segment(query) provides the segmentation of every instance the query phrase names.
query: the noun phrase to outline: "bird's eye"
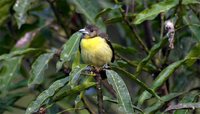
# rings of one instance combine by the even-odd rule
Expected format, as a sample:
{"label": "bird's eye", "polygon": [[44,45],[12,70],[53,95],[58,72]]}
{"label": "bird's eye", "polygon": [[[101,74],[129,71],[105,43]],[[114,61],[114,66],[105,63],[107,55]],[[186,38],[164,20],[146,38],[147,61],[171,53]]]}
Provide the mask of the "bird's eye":
{"label": "bird's eye", "polygon": [[93,32],[92,28],[90,31],[91,32]]}

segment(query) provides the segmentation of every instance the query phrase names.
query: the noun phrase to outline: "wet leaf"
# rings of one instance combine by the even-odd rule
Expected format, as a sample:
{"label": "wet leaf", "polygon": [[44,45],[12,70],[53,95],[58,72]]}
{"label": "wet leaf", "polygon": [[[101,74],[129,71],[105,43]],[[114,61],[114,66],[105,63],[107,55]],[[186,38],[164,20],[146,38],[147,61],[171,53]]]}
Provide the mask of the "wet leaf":
{"label": "wet leaf", "polygon": [[17,0],[16,3],[15,3],[13,8],[15,12],[15,15],[14,15],[18,25],[18,28],[20,28],[22,24],[24,24],[26,22],[27,16],[27,11],[29,10],[30,6],[33,1],[34,0]]}
{"label": "wet leaf", "polygon": [[53,57],[55,53],[55,51],[51,53],[46,53],[39,56],[34,62],[31,67],[30,74],[31,77],[29,78],[28,85],[30,87],[37,84],[41,84],[43,82],[44,78],[44,73],[47,68],[48,68],[48,64],[49,62]]}
{"label": "wet leaf", "polygon": [[41,93],[40,93],[39,97],[38,95],[35,101],[34,101],[28,106],[25,114],[32,114],[32,113],[37,111],[43,104],[45,101],[51,97],[62,87],[69,81],[69,78],[64,78],[59,80],[58,80],[53,83],[50,87]]}
{"label": "wet leaf", "polygon": [[106,73],[108,81],[113,87],[117,94],[118,103],[120,107],[120,111],[121,110],[127,114],[131,114],[135,111],[133,111],[131,98],[128,90],[122,78],[115,72],[111,70],[106,70]]}
{"label": "wet leaf", "polygon": [[179,1],[177,0],[167,0],[160,2],[156,4],[153,4],[150,8],[146,9],[141,12],[137,14],[136,15],[135,19],[134,20],[134,24],[139,24],[146,20],[153,20],[156,16],[162,12],[165,12],[169,10],[177,5]]}
{"label": "wet leaf", "polygon": [[138,80],[136,76],[126,71],[121,68],[115,67],[111,67],[114,69],[119,72],[120,72],[134,81],[140,86],[147,91],[156,97],[160,100],[160,98],[153,89],[150,88],[144,83],[140,80],[139,79]]}
{"label": "wet leaf", "polygon": [[70,80],[68,84],[70,86],[73,88],[74,86],[78,84],[78,80],[81,75],[80,75],[83,70],[88,66],[84,64],[80,64],[78,65],[72,69],[71,73],[70,71],[70,77],[69,75],[70,79]]}
{"label": "wet leaf", "polygon": [[64,63],[67,62],[71,61],[73,57],[76,53],[78,50],[80,40],[81,36],[81,33],[77,32],[73,34],[69,39],[63,46],[62,48],[63,48],[60,55],[60,60],[58,61],[56,66],[57,70],[58,71],[59,71]]}
{"label": "wet leaf", "polygon": [[10,82],[14,77],[15,75],[16,77],[16,73],[18,69],[20,66],[22,57],[16,57],[12,58],[8,60],[2,62],[3,67],[2,68],[0,74],[0,91],[3,91],[3,94],[7,94],[7,92],[6,92],[10,84]]}

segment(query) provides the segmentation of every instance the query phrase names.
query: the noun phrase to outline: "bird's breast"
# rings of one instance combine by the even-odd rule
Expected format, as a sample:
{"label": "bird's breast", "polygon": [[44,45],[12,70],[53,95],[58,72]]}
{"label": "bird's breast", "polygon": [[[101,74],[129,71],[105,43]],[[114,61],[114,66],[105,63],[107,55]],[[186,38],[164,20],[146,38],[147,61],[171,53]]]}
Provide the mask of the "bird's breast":
{"label": "bird's breast", "polygon": [[82,58],[85,63],[90,64],[95,66],[99,66],[99,67],[104,65],[105,64],[110,62],[112,57],[112,51],[108,44],[107,44],[106,40],[100,37],[96,37],[94,38],[86,39],[82,39],[80,44],[81,46],[81,54]]}

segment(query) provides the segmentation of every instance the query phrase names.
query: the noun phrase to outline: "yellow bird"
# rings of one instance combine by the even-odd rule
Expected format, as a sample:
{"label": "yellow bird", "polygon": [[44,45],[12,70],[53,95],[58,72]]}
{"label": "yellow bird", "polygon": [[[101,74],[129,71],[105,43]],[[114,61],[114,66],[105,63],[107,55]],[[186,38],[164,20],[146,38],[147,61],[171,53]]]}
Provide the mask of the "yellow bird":
{"label": "yellow bird", "polygon": [[112,46],[109,40],[108,41],[108,36],[107,34],[100,31],[96,26],[92,25],[89,25],[84,28],[85,29],[78,30],[83,34],[81,39],[79,48],[81,53],[81,56],[83,60],[86,64],[92,65],[96,67],[103,67],[104,65],[114,61],[114,51]]}

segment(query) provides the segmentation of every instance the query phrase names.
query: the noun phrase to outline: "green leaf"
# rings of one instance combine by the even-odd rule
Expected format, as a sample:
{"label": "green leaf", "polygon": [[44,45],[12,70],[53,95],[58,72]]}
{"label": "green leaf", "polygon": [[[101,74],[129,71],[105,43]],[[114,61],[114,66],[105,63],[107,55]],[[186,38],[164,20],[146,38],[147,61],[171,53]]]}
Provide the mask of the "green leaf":
{"label": "green leaf", "polygon": [[[196,58],[200,58],[200,43],[199,43],[195,45],[187,55],[185,58],[188,59],[186,62],[187,65],[190,66],[194,64],[196,60]],[[194,58],[194,59],[193,60],[193,58]]]}
{"label": "green leaf", "polygon": [[74,86],[78,84],[78,80],[81,75],[80,75],[83,70],[88,66],[84,64],[79,64],[78,66],[74,67],[70,73],[70,77],[69,75],[70,79],[70,80],[68,84],[70,86],[73,88]]}
{"label": "green leaf", "polygon": [[155,91],[150,88],[144,83],[140,80],[139,79],[138,80],[136,76],[126,71],[121,68],[117,67],[111,67],[114,69],[119,72],[120,72],[128,77],[134,81],[140,86],[147,91],[156,97],[160,100],[160,97],[154,92]]}
{"label": "green leaf", "polygon": [[175,98],[185,93],[183,92],[179,93],[171,93],[168,95],[162,97],[160,98],[164,101],[158,101],[151,106],[146,108],[144,112],[146,114],[156,113],[153,111],[159,110],[164,104],[165,106],[165,103],[170,101]]}
{"label": "green leaf", "polygon": [[4,25],[4,22],[8,19],[10,11],[10,7],[11,7],[14,1],[12,0],[1,0],[0,3],[0,10],[1,14],[0,19],[0,27],[3,23]]}
{"label": "green leaf", "polygon": [[14,94],[8,94],[7,96],[3,97],[0,98],[0,105],[1,103],[0,108],[0,113],[2,114],[6,111],[9,111],[9,108],[13,105],[14,105],[16,101],[20,99],[20,98],[24,96],[24,94],[20,93],[16,93]]}
{"label": "green leaf", "polygon": [[14,15],[18,25],[18,28],[20,28],[22,24],[24,24],[26,22],[27,16],[27,11],[29,10],[30,6],[33,1],[34,0],[17,0],[16,3],[15,3],[13,8],[15,12],[15,15]]}
{"label": "green leaf", "polygon": [[[173,63],[160,72],[160,73],[157,77],[153,83],[152,88],[155,92],[168,78],[169,78],[179,66],[183,64],[186,60],[184,59],[185,60],[180,60]],[[146,91],[144,92],[143,92],[138,101],[139,105],[141,105],[144,101],[145,100],[149,98],[150,97],[151,97],[147,91]]]}
{"label": "green leaf", "polygon": [[137,14],[136,15],[134,22],[134,24],[139,24],[146,20],[153,20],[156,16],[162,12],[165,12],[176,6],[179,2],[179,0],[166,0],[161,2],[160,2],[152,5],[150,8],[146,9],[141,12]]}
{"label": "green leaf", "polygon": [[0,61],[3,60],[8,60],[14,57],[23,55],[37,51],[39,51],[39,49],[30,48],[26,48],[28,49],[20,50],[12,51],[8,54],[1,55],[0,57]]}
{"label": "green leaf", "polygon": [[75,87],[64,92],[63,92],[55,97],[53,101],[56,102],[60,100],[61,100],[67,96],[73,95],[85,90],[97,84],[94,82],[86,82],[81,84],[77,86],[75,86]]}
{"label": "green leaf", "polygon": [[[176,69],[180,67],[183,63],[188,63],[188,61],[195,60],[199,58],[199,54],[198,52],[200,47],[199,43],[197,46],[193,48],[185,58],[185,59],[180,60],[173,63],[168,66],[163,70],[161,71],[153,83],[152,87],[151,88],[155,91],[162,85],[163,85],[164,82],[174,73]],[[143,92],[139,99],[139,101],[138,102],[140,106],[144,101],[150,97],[151,97],[147,91],[146,91],[144,92]]]}
{"label": "green leaf", "polygon": [[80,39],[82,34],[79,32],[77,32],[73,34],[69,39],[63,46],[63,48],[60,55],[60,61],[58,61],[56,65],[57,71],[59,71],[64,63],[67,62],[71,61],[73,58],[73,57],[76,53],[78,51]]}
{"label": "green leaf", "polygon": [[41,84],[43,82],[44,78],[44,71],[48,68],[48,64],[49,62],[53,57],[55,53],[55,51],[51,53],[46,53],[39,56],[34,62],[31,67],[30,74],[31,77],[29,78],[28,85],[29,87],[36,84]]}
{"label": "green leaf", "polygon": [[21,61],[22,57],[15,57],[13,58],[12,58],[8,60],[2,62],[2,68],[0,74],[0,91],[3,91],[3,95],[4,93],[6,96],[6,92],[10,84],[10,82],[14,77],[15,75],[16,77],[16,73],[18,69],[19,68],[20,68]]}
{"label": "green leaf", "polygon": [[148,56],[143,59],[139,64],[136,70],[136,77],[141,73],[142,69],[152,58],[153,56],[154,58],[154,56],[167,42],[167,38],[165,38],[158,43],[153,46],[149,52]]}
{"label": "green leaf", "polygon": [[32,113],[37,111],[43,104],[45,101],[51,97],[62,87],[69,81],[69,78],[65,78],[58,80],[53,83],[49,88],[44,91],[38,96],[37,97],[35,101],[34,101],[28,106],[25,114],[32,114]]}
{"label": "green leaf", "polygon": [[120,76],[115,72],[111,70],[106,70],[106,73],[108,81],[113,87],[117,94],[118,102],[121,109],[119,110],[121,110],[127,114],[131,114],[135,111],[133,111],[131,98],[128,90],[124,82]]}
{"label": "green leaf", "polygon": [[[192,12],[188,12],[187,15],[182,17],[183,19],[183,21],[186,25],[195,24],[199,25],[200,22],[197,16],[195,16],[197,15]],[[200,31],[199,33],[200,29],[200,26],[196,26],[192,25],[190,26],[188,26],[190,31],[191,31],[191,33],[193,37],[192,38],[194,37],[196,40],[200,42]]]}
{"label": "green leaf", "polygon": [[96,13],[97,15],[100,9],[100,6],[96,0],[72,0],[72,2],[76,5],[77,9],[81,12],[80,13],[84,14],[84,15],[88,20],[91,24],[93,24],[97,26],[103,31],[105,32],[106,31],[105,26],[101,18],[99,18],[99,19],[95,21]]}
{"label": "green leaf", "polygon": [[72,69],[76,67],[80,64],[81,59],[80,55],[80,51],[77,51],[77,53],[75,57],[72,65]]}

